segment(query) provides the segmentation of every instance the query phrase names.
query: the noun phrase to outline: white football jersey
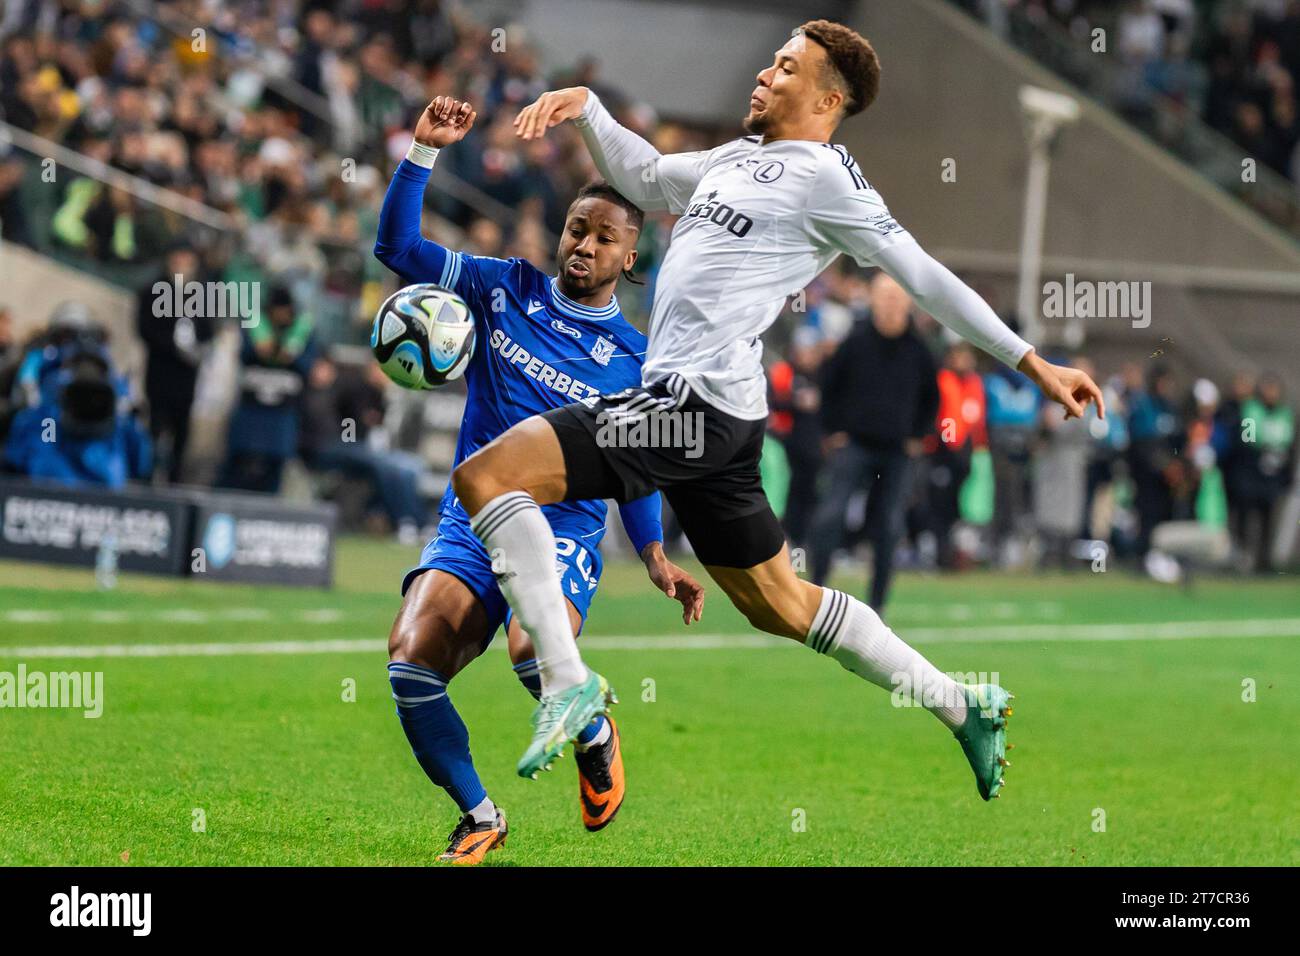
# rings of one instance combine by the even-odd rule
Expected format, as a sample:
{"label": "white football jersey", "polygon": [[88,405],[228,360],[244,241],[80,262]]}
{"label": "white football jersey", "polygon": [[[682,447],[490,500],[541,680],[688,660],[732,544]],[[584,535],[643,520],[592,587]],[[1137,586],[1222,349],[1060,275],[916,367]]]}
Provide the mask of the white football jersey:
{"label": "white football jersey", "polygon": [[614,120],[591,92],[576,123],[599,169],[621,193],[646,210],[667,210],[680,216],[656,282],[643,379],[647,385],[676,373],[713,407],[744,420],[762,419],[768,413],[760,336],[778,316],[787,297],[801,291],[842,252],[861,265],[881,265],[929,314],[1013,368],[1030,349],[975,292],[926,254],[894,218],[843,146],[805,140],[780,140],[764,144],[758,136],[744,137],[708,151],[665,155]]}
{"label": "white football jersey", "polygon": [[662,156],[648,175],[656,175],[669,211],[680,214],[657,279],[643,376],[647,384],[677,372],[705,401],[733,416],[752,420],[767,416],[766,385],[760,336],[777,319],[786,298],[801,291],[843,251],[865,264],[877,250],[908,237],[843,147],[808,141],[777,141],[763,146],[757,136],[738,139],[709,151]]}

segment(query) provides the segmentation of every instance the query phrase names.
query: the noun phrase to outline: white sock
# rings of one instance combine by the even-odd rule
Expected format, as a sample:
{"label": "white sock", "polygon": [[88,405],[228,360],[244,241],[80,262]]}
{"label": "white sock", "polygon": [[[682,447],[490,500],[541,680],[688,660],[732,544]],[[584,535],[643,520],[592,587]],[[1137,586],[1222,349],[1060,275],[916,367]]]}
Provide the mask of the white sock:
{"label": "white sock", "polygon": [[477,805],[468,811],[469,815],[474,819],[476,823],[488,823],[495,822],[496,816],[496,807],[489,797],[485,796],[483,800]]}
{"label": "white sock", "polygon": [[543,695],[549,695],[578,685],[587,679],[587,670],[581,659],[572,630],[555,560],[556,544],[551,527],[533,498],[525,492],[509,492],[491,500],[471,520],[471,526],[488,551],[498,585],[526,631],[532,638],[536,652]]}
{"label": "white sock", "polygon": [[846,669],[874,684],[895,693],[899,699],[919,704],[932,712],[951,730],[959,728],[966,719],[967,702],[962,686],[940,671],[915,650],[898,638],[869,606],[842,592],[824,587],[822,601],[806,640],[807,646],[836,660]]}

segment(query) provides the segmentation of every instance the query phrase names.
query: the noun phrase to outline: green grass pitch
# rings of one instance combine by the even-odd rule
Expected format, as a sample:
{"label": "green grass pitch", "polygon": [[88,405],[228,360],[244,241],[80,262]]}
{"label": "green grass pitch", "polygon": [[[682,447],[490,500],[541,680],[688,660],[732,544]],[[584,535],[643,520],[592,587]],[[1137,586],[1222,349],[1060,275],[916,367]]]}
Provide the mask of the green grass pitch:
{"label": "green grass pitch", "polygon": [[[617,687],[630,794],[617,821],[601,834],[582,829],[571,759],[536,783],[513,775],[533,703],[513,677],[501,641],[451,685],[485,783],[512,823],[509,845],[489,856],[490,864],[1169,865],[1296,864],[1300,859],[1300,590],[1294,576],[1257,581],[1205,581],[1189,594],[1113,572],[1067,576],[901,576],[890,611],[892,626],[946,671],[994,672],[1017,696],[1010,737],[1016,748],[1003,799],[983,804],[958,746],[933,717],[891,705],[890,696],[793,644],[758,639],[712,587],[702,624],[687,630],[637,566],[614,563],[608,569],[585,636],[588,660]],[[335,591],[311,592],[122,576],[116,591],[99,592],[90,573],[0,562],[0,671],[102,671],[105,712],[96,720],[70,710],[0,708],[0,864],[148,865],[426,865],[443,849],[456,809],[417,768],[393,713],[382,645],[398,601],[394,589],[413,552],[386,544],[344,539]],[[233,654],[227,644],[334,641],[335,652]],[[109,656],[38,656],[84,652],[85,645],[110,645]]]}

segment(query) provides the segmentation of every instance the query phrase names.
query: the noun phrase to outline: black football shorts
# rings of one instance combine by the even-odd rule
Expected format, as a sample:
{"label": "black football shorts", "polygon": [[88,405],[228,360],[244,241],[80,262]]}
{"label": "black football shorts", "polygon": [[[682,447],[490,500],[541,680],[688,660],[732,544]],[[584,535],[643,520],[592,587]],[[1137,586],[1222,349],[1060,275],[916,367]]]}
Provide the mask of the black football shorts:
{"label": "black football shorts", "polygon": [[707,565],[748,568],[774,557],[784,544],[784,534],[762,488],[759,467],[766,421],[748,421],[725,414],[694,395],[679,375],[665,380],[553,409],[542,416],[553,426],[564,454],[567,480],[566,501],[613,498],[623,504],[661,489],[700,561]]}

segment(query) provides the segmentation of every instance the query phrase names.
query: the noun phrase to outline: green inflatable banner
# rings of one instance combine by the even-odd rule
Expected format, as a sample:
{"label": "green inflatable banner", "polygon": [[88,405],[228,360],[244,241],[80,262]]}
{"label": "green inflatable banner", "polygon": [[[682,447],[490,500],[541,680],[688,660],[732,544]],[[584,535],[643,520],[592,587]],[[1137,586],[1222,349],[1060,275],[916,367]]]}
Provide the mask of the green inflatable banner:
{"label": "green inflatable banner", "polygon": [[760,462],[760,475],[762,486],[774,512],[779,517],[783,516],[788,498],[790,479],[790,472],[787,456],[779,440],[773,438],[769,435],[765,437]]}
{"label": "green inflatable banner", "polygon": [[973,451],[971,461],[971,470],[959,493],[959,509],[963,520],[974,525],[986,525],[992,521],[994,506],[994,476],[991,457],[987,449],[980,448]]}
{"label": "green inflatable banner", "polygon": [[1218,467],[1213,467],[1203,473],[1195,504],[1195,514],[1198,521],[1205,525],[1217,528],[1226,528],[1228,523],[1226,492],[1222,475]]}

